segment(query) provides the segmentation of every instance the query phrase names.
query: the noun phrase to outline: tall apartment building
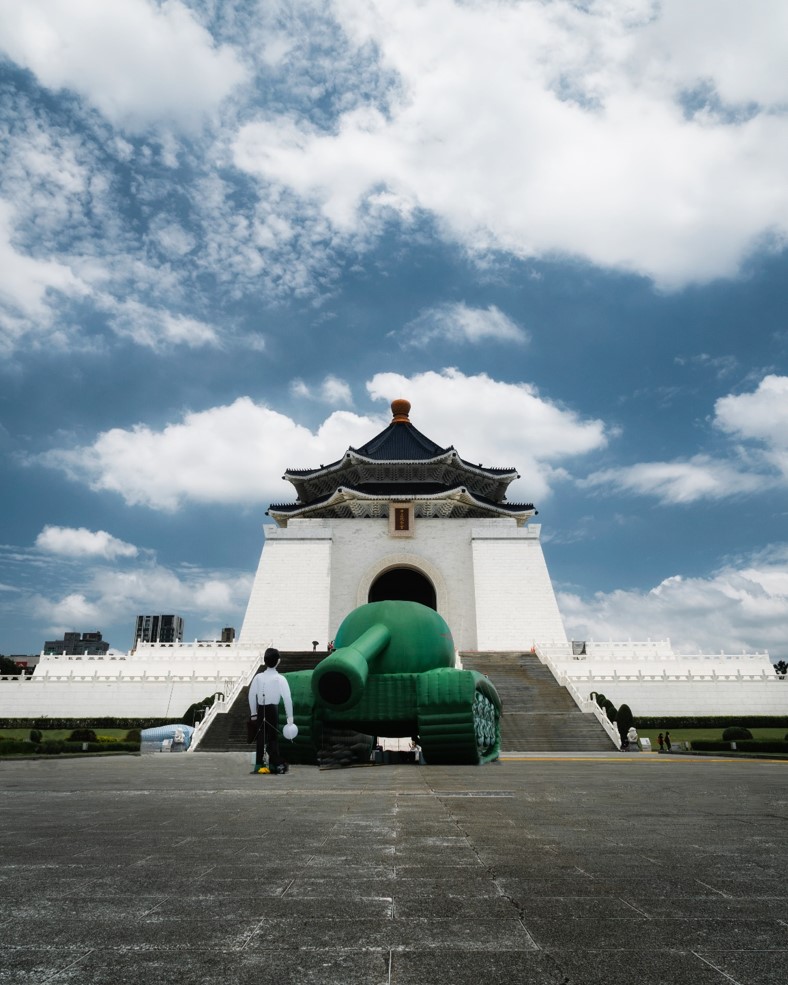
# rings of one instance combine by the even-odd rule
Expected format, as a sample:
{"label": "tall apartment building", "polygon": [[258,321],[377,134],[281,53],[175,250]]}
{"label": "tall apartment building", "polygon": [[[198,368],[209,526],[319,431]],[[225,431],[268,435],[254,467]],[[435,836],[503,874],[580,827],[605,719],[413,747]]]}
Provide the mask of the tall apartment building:
{"label": "tall apartment building", "polygon": [[158,615],[137,615],[136,622],[134,645],[140,642],[151,642],[170,643],[181,642],[183,638],[184,623],[182,617],[172,614],[162,614]]}

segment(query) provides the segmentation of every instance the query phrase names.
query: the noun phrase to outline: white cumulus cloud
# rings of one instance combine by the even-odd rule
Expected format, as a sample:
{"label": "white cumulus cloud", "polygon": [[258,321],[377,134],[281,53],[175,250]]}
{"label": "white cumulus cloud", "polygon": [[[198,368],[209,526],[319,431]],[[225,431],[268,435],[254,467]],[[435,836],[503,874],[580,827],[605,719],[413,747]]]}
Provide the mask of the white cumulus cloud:
{"label": "white cumulus cloud", "polygon": [[731,395],[721,398],[715,403],[715,424],[724,431],[741,440],[758,442],[763,448],[766,459],[779,470],[784,478],[788,480],[788,376],[769,375],[764,378],[754,392]]}
{"label": "white cumulus cloud", "polygon": [[773,489],[788,482],[788,377],[771,375],[764,378],[754,392],[728,395],[716,400],[713,426],[739,440],[725,458],[699,454],[686,460],[644,462],[597,471],[582,482],[589,487],[599,486],[656,497],[664,503],[690,503],[704,499],[719,499]]}
{"label": "white cumulus cloud", "polygon": [[209,503],[262,503],[287,500],[293,492],[280,478],[287,467],[302,467],[332,461],[344,452],[349,444],[362,442],[381,428],[383,422],[340,411],[332,413],[315,433],[282,414],[243,396],[231,404],[185,415],[183,419],[158,431],[141,424],[129,430],[117,428],[101,433],[91,446],[48,452],[39,461],[60,469],[76,481],[88,480],[92,489],[119,493],[129,504],[141,504],[170,511],[186,500]]}
{"label": "white cumulus cloud", "polygon": [[[746,5],[726,0],[697,0],[689,17],[684,1],[501,3],[495,0],[388,3],[384,0],[335,0],[332,8],[353,47],[377,53],[377,70],[389,83],[364,102],[358,98],[324,125],[292,112],[271,113],[240,128],[233,148],[238,168],[295,191],[305,202],[316,203],[334,228],[346,231],[374,224],[382,207],[406,220],[417,213],[433,215],[444,235],[477,255],[500,250],[522,258],[575,255],[600,266],[639,273],[668,288],[735,274],[746,256],[761,245],[783,246],[788,235],[788,45],[788,14],[782,0]],[[362,93],[371,79],[361,76],[357,86]]]}
{"label": "white cumulus cloud", "polygon": [[[243,397],[228,405],[189,414],[157,431],[141,423],[130,430],[117,428],[99,434],[92,444],[76,448],[51,450],[34,461],[61,470],[76,482],[88,482],[93,490],[118,492],[128,504],[143,504],[155,509],[172,510],[185,501],[212,503],[261,503],[290,501],[293,491],[280,480],[286,467],[305,468],[335,461],[350,446],[361,446],[389,422],[388,414],[362,416],[348,411],[333,411],[314,432],[269,407]],[[561,463],[603,446],[607,440],[603,422],[585,418],[540,396],[532,385],[502,383],[482,374],[470,377],[452,369],[415,375],[377,374],[366,386],[372,399],[389,401],[402,395],[413,402],[412,422],[441,445],[454,444],[466,459],[488,465],[519,468],[523,477],[512,489],[511,497],[541,498],[548,495],[552,482],[566,474]]]}
{"label": "white cumulus cloud", "polygon": [[59,632],[72,631],[76,626],[93,625],[97,624],[98,620],[106,617],[97,601],[91,601],[82,592],[74,592],[57,599],[49,600],[41,596],[34,597],[32,601],[33,611],[37,617],[46,621],[51,632]]}
{"label": "white cumulus cloud", "polygon": [[48,632],[62,632],[85,626],[128,625],[127,640],[109,640],[113,645],[124,649],[133,636],[134,620],[138,613],[167,611],[181,614],[195,636],[202,632],[200,628],[206,621],[230,624],[241,619],[251,590],[252,576],[247,574],[193,570],[178,571],[155,564],[123,570],[114,567],[109,569],[90,568],[76,591],[60,596],[35,595],[29,602],[32,613],[49,627]]}
{"label": "white cumulus cloud", "polygon": [[527,383],[509,383],[495,380],[484,374],[468,376],[455,369],[446,369],[439,373],[431,371],[408,377],[394,373],[378,373],[366,386],[372,398],[383,400],[405,397],[412,402],[411,422],[436,442],[445,446],[453,444],[465,460],[489,466],[517,468],[522,478],[511,485],[508,499],[540,500],[549,494],[553,482],[565,475],[563,463],[603,447],[608,441],[603,421],[586,418],[540,395],[536,387]]}
{"label": "white cumulus cloud", "polygon": [[107,294],[98,301],[110,315],[112,329],[117,334],[131,339],[137,344],[157,351],[181,344],[189,348],[218,347],[221,343],[218,333],[212,326],[196,319],[129,299],[117,301]]}
{"label": "white cumulus cloud", "polygon": [[343,405],[352,405],[352,393],[349,383],[329,373],[319,384],[311,386],[301,379],[294,380],[291,384],[290,390],[293,395],[302,399],[314,400],[334,406]]}
{"label": "white cumulus cloud", "polygon": [[764,489],[764,480],[761,475],[744,471],[734,463],[714,459],[707,455],[698,455],[687,461],[649,462],[597,471],[584,481],[587,486],[604,486],[623,491],[656,497],[664,503],[676,504],[694,502],[701,499],[722,499],[742,493],[753,492]]}
{"label": "white cumulus cloud", "polygon": [[442,304],[425,310],[400,333],[402,344],[417,347],[425,347],[436,341],[444,341],[459,344],[478,344],[489,341],[522,343],[528,340],[528,333],[493,304],[485,308],[477,308],[469,306],[463,302]]}
{"label": "white cumulus cloud", "polygon": [[788,622],[788,547],[780,545],[738,564],[728,564],[704,578],[670,577],[648,591],[622,590],[596,594],[587,599],[564,591],[557,596],[568,635],[576,639],[614,640],[629,639],[637,640],[670,638],[675,650],[686,652],[736,652],[767,649],[774,659],[787,654],[785,627]]}
{"label": "white cumulus cloud", "polygon": [[186,5],[178,0],[111,0],[26,0],[21,4],[13,0],[0,0],[0,48],[9,58],[36,74],[41,83],[51,89],[69,89],[88,99],[112,122],[135,132],[157,123],[194,128],[206,115],[212,115],[234,87],[246,79],[246,70],[234,51],[226,46],[217,46],[206,29],[200,25]]}
{"label": "white cumulus cloud", "polygon": [[121,540],[102,530],[92,531],[84,527],[74,528],[46,525],[36,538],[35,547],[47,553],[75,558],[98,557],[110,560],[121,557],[135,557],[139,552],[137,547]]}
{"label": "white cumulus cloud", "polygon": [[35,331],[41,333],[42,327],[50,325],[52,318],[50,302],[54,294],[77,296],[86,293],[87,287],[68,265],[55,260],[33,257],[17,249],[13,243],[14,227],[14,212],[7,202],[0,201],[0,347],[11,348],[21,336]]}

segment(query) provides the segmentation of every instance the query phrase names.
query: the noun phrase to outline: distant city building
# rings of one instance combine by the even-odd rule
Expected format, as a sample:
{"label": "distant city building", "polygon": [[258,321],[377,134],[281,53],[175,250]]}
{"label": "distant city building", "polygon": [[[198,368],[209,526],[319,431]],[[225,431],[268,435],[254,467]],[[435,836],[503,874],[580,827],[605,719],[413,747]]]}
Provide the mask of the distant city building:
{"label": "distant city building", "polygon": [[159,615],[139,615],[136,620],[135,643],[144,642],[174,643],[183,641],[184,623],[182,617],[172,614],[163,614]]}
{"label": "distant city building", "polygon": [[81,633],[75,632],[65,632],[61,640],[45,641],[43,650],[44,654],[91,655],[105,655],[109,649],[109,643],[103,641],[101,631]]}
{"label": "distant city building", "polygon": [[39,654],[11,654],[10,658],[17,666],[21,668],[24,674],[28,675],[32,675],[35,667],[38,663],[40,658]]}
{"label": "distant city building", "polygon": [[221,638],[221,643],[232,643],[235,639],[236,633],[234,627],[226,627],[222,629]]}

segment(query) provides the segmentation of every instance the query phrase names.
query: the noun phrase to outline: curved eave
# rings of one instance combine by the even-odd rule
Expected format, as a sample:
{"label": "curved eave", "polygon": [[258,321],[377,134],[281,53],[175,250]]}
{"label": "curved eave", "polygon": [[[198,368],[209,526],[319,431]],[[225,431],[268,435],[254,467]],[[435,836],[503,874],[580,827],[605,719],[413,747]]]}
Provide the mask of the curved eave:
{"label": "curved eave", "polygon": [[293,483],[320,476],[325,476],[341,470],[351,462],[358,462],[375,467],[383,464],[392,466],[417,464],[426,467],[441,464],[449,464],[453,462],[470,472],[479,475],[512,481],[520,477],[515,468],[497,468],[474,465],[465,460],[452,448],[446,450],[441,454],[431,458],[419,459],[399,459],[383,460],[362,455],[351,447],[341,459],[328,465],[313,469],[286,469],[282,478]]}
{"label": "curved eave", "polygon": [[496,503],[476,496],[465,487],[458,487],[435,494],[377,495],[350,488],[339,487],[331,495],[309,504],[272,504],[266,512],[280,525],[293,518],[305,518],[350,501],[379,502],[417,502],[453,500],[486,512],[490,515],[516,519],[520,522],[525,522],[537,513],[532,504]]}

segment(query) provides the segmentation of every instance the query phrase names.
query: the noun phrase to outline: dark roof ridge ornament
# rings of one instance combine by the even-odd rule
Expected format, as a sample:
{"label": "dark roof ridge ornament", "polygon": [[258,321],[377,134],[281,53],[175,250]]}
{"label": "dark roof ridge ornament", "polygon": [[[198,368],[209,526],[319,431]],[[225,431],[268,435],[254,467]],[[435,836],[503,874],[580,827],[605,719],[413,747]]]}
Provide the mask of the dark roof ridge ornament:
{"label": "dark roof ridge ornament", "polygon": [[402,398],[398,398],[391,401],[392,423],[409,423],[409,414],[411,407],[411,403],[406,399]]}

